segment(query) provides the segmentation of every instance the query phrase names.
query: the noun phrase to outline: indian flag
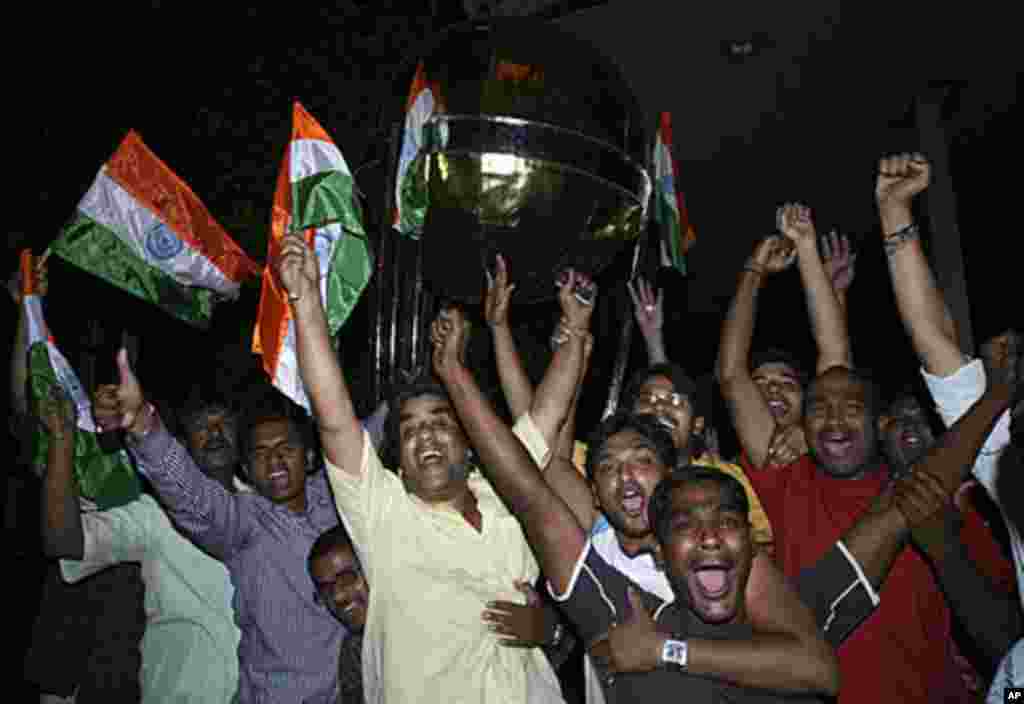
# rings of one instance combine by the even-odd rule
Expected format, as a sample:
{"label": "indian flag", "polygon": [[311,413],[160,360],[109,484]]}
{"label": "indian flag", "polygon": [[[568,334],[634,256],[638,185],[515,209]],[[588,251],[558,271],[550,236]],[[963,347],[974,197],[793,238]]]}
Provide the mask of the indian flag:
{"label": "indian flag", "polygon": [[[124,504],[139,497],[140,483],[123,449],[113,454],[105,454],[98,443],[89,397],[71,366],[56,345],[44,318],[41,298],[35,288],[33,258],[29,250],[21,252],[22,302],[27,329],[25,350],[29,379],[29,400],[34,408],[40,400],[52,398],[55,385],[75,404],[78,430],[75,435],[73,453],[74,472],[80,495],[103,509]],[[45,470],[48,462],[49,434],[40,427],[36,435],[33,462],[37,469]]]}
{"label": "indian flag", "polygon": [[696,243],[696,234],[689,220],[682,192],[677,188],[678,172],[677,166],[672,154],[671,113],[661,112],[654,151],[655,193],[656,200],[653,215],[654,220],[661,228],[661,251],[662,265],[676,268],[682,274],[686,274],[685,253]]}
{"label": "indian flag", "polygon": [[[320,292],[331,334],[336,334],[354,308],[371,275],[372,263],[359,205],[355,198],[354,179],[341,152],[318,122],[298,102],[294,103],[292,136],[280,170],[272,208],[271,237],[268,248],[268,263],[276,262],[283,237],[289,232],[304,231],[307,242],[316,250],[320,272]],[[279,286],[269,263],[263,274],[261,297],[253,341],[253,351],[262,355],[264,368],[277,388],[308,411],[310,404],[298,371],[294,324],[284,291]]]}
{"label": "indian flag", "polygon": [[51,250],[68,261],[196,326],[208,326],[217,299],[237,299],[242,280],[258,272],[258,267],[223,230],[192,190],[147,148],[137,133],[131,130],[101,170]]}
{"label": "indian flag", "polygon": [[406,107],[405,124],[395,183],[395,205],[393,225],[401,234],[417,239],[425,222],[428,203],[426,164],[426,156],[422,151],[424,144],[424,127],[434,112],[443,112],[438,87],[428,82],[423,62],[418,65],[410,90]]}

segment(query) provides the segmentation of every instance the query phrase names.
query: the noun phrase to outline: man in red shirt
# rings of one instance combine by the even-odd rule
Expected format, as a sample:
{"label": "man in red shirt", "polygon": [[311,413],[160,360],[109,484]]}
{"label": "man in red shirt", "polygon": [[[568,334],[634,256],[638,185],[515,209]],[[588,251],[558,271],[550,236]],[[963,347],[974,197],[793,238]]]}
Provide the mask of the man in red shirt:
{"label": "man in red shirt", "polygon": [[[950,495],[959,484],[964,467],[970,466],[992,423],[1006,407],[1013,392],[1012,381],[992,383],[979,403],[943,436],[910,475],[894,482],[879,455],[879,399],[873,383],[861,374],[842,367],[833,367],[816,378],[806,390],[803,429],[811,453],[782,469],[758,470],[745,461],[745,468],[771,519],[776,538],[776,556],[786,574],[795,580],[836,549],[852,555],[863,568],[864,585],[876,610],[849,634],[838,650],[843,683],[839,702],[894,701],[905,702],[968,701],[968,694],[959,676],[950,639],[951,615],[946,600],[926,560],[907,544],[912,529],[932,516],[923,514],[918,499],[922,479],[927,479],[942,492]],[[877,593],[885,581],[884,599]]]}

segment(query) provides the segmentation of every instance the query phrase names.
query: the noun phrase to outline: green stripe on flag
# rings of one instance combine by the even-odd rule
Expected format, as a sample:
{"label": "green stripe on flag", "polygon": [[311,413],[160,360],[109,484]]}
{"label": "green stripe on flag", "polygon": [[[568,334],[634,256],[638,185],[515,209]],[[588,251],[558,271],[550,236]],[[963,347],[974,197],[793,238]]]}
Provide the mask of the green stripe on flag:
{"label": "green stripe on flag", "polygon": [[427,209],[429,204],[428,175],[428,165],[429,155],[422,151],[410,163],[400,186],[401,190],[401,219],[397,228],[400,233],[413,239],[418,239],[425,224]]}
{"label": "green stripe on flag", "polygon": [[214,292],[204,288],[185,286],[141,259],[138,254],[111,230],[78,211],[75,217],[64,229],[61,236],[52,244],[52,251],[67,261],[150,303],[157,305],[173,316],[191,324],[204,328],[208,326],[216,300]]}
{"label": "green stripe on flag", "polygon": [[[73,462],[75,479],[80,495],[95,502],[101,510],[125,504],[138,498],[141,488],[137,475],[121,452],[107,454],[99,447],[97,435],[77,428],[74,435]],[[34,409],[40,399],[52,398],[53,387],[60,384],[51,365],[46,342],[37,342],[29,348],[30,397]],[[41,429],[36,436],[34,459],[35,466],[43,468],[48,466],[49,434]]]}
{"label": "green stripe on flag", "polygon": [[655,205],[654,219],[661,230],[662,243],[668,255],[670,265],[677,269],[681,274],[686,275],[687,271],[685,257],[682,251],[682,235],[678,212],[673,208],[664,192],[659,191]]}
{"label": "green stripe on flag", "polygon": [[354,183],[352,176],[341,171],[333,170],[312,175],[292,184],[293,217],[291,226],[293,230],[302,230],[318,227],[330,222],[338,222],[349,232],[364,234],[361,211],[358,201],[353,197]]}
{"label": "green stripe on flag", "polygon": [[326,309],[328,326],[331,335],[335,335],[348,318],[355,307],[372,274],[373,264],[366,238],[346,231],[340,234],[332,250],[330,267],[327,272]]}

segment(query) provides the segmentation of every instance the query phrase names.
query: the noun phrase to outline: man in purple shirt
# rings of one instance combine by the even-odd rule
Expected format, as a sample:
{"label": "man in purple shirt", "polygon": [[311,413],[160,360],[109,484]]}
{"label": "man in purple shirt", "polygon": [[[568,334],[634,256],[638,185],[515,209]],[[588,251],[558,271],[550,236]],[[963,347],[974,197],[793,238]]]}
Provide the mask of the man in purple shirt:
{"label": "man in purple shirt", "polygon": [[308,443],[294,420],[280,415],[268,415],[252,419],[243,437],[243,456],[248,480],[256,492],[231,493],[201,472],[185,448],[170,435],[152,405],[147,403],[123,351],[118,355],[121,383],[99,387],[92,406],[100,428],[123,428],[127,434],[127,445],[177,525],[207,552],[225,563],[235,588],[233,607],[241,634],[239,649],[239,702],[332,703],[337,683],[338,654],[347,630],[314,597],[314,586],[307,571],[306,559],[317,536],[338,524],[338,517],[323,472],[306,476],[312,454]]}

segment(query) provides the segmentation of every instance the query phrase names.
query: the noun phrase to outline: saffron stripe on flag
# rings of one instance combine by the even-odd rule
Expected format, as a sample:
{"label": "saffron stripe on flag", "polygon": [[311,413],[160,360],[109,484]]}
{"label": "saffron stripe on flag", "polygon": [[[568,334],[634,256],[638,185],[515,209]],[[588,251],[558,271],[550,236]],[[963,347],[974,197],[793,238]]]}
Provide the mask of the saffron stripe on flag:
{"label": "saffron stripe on flag", "polygon": [[105,166],[108,176],[119,184],[139,205],[155,214],[191,251],[199,253],[216,267],[224,277],[237,283],[258,272],[258,268],[227,235],[188,185],[181,179],[144,144],[138,134],[132,129]]}

